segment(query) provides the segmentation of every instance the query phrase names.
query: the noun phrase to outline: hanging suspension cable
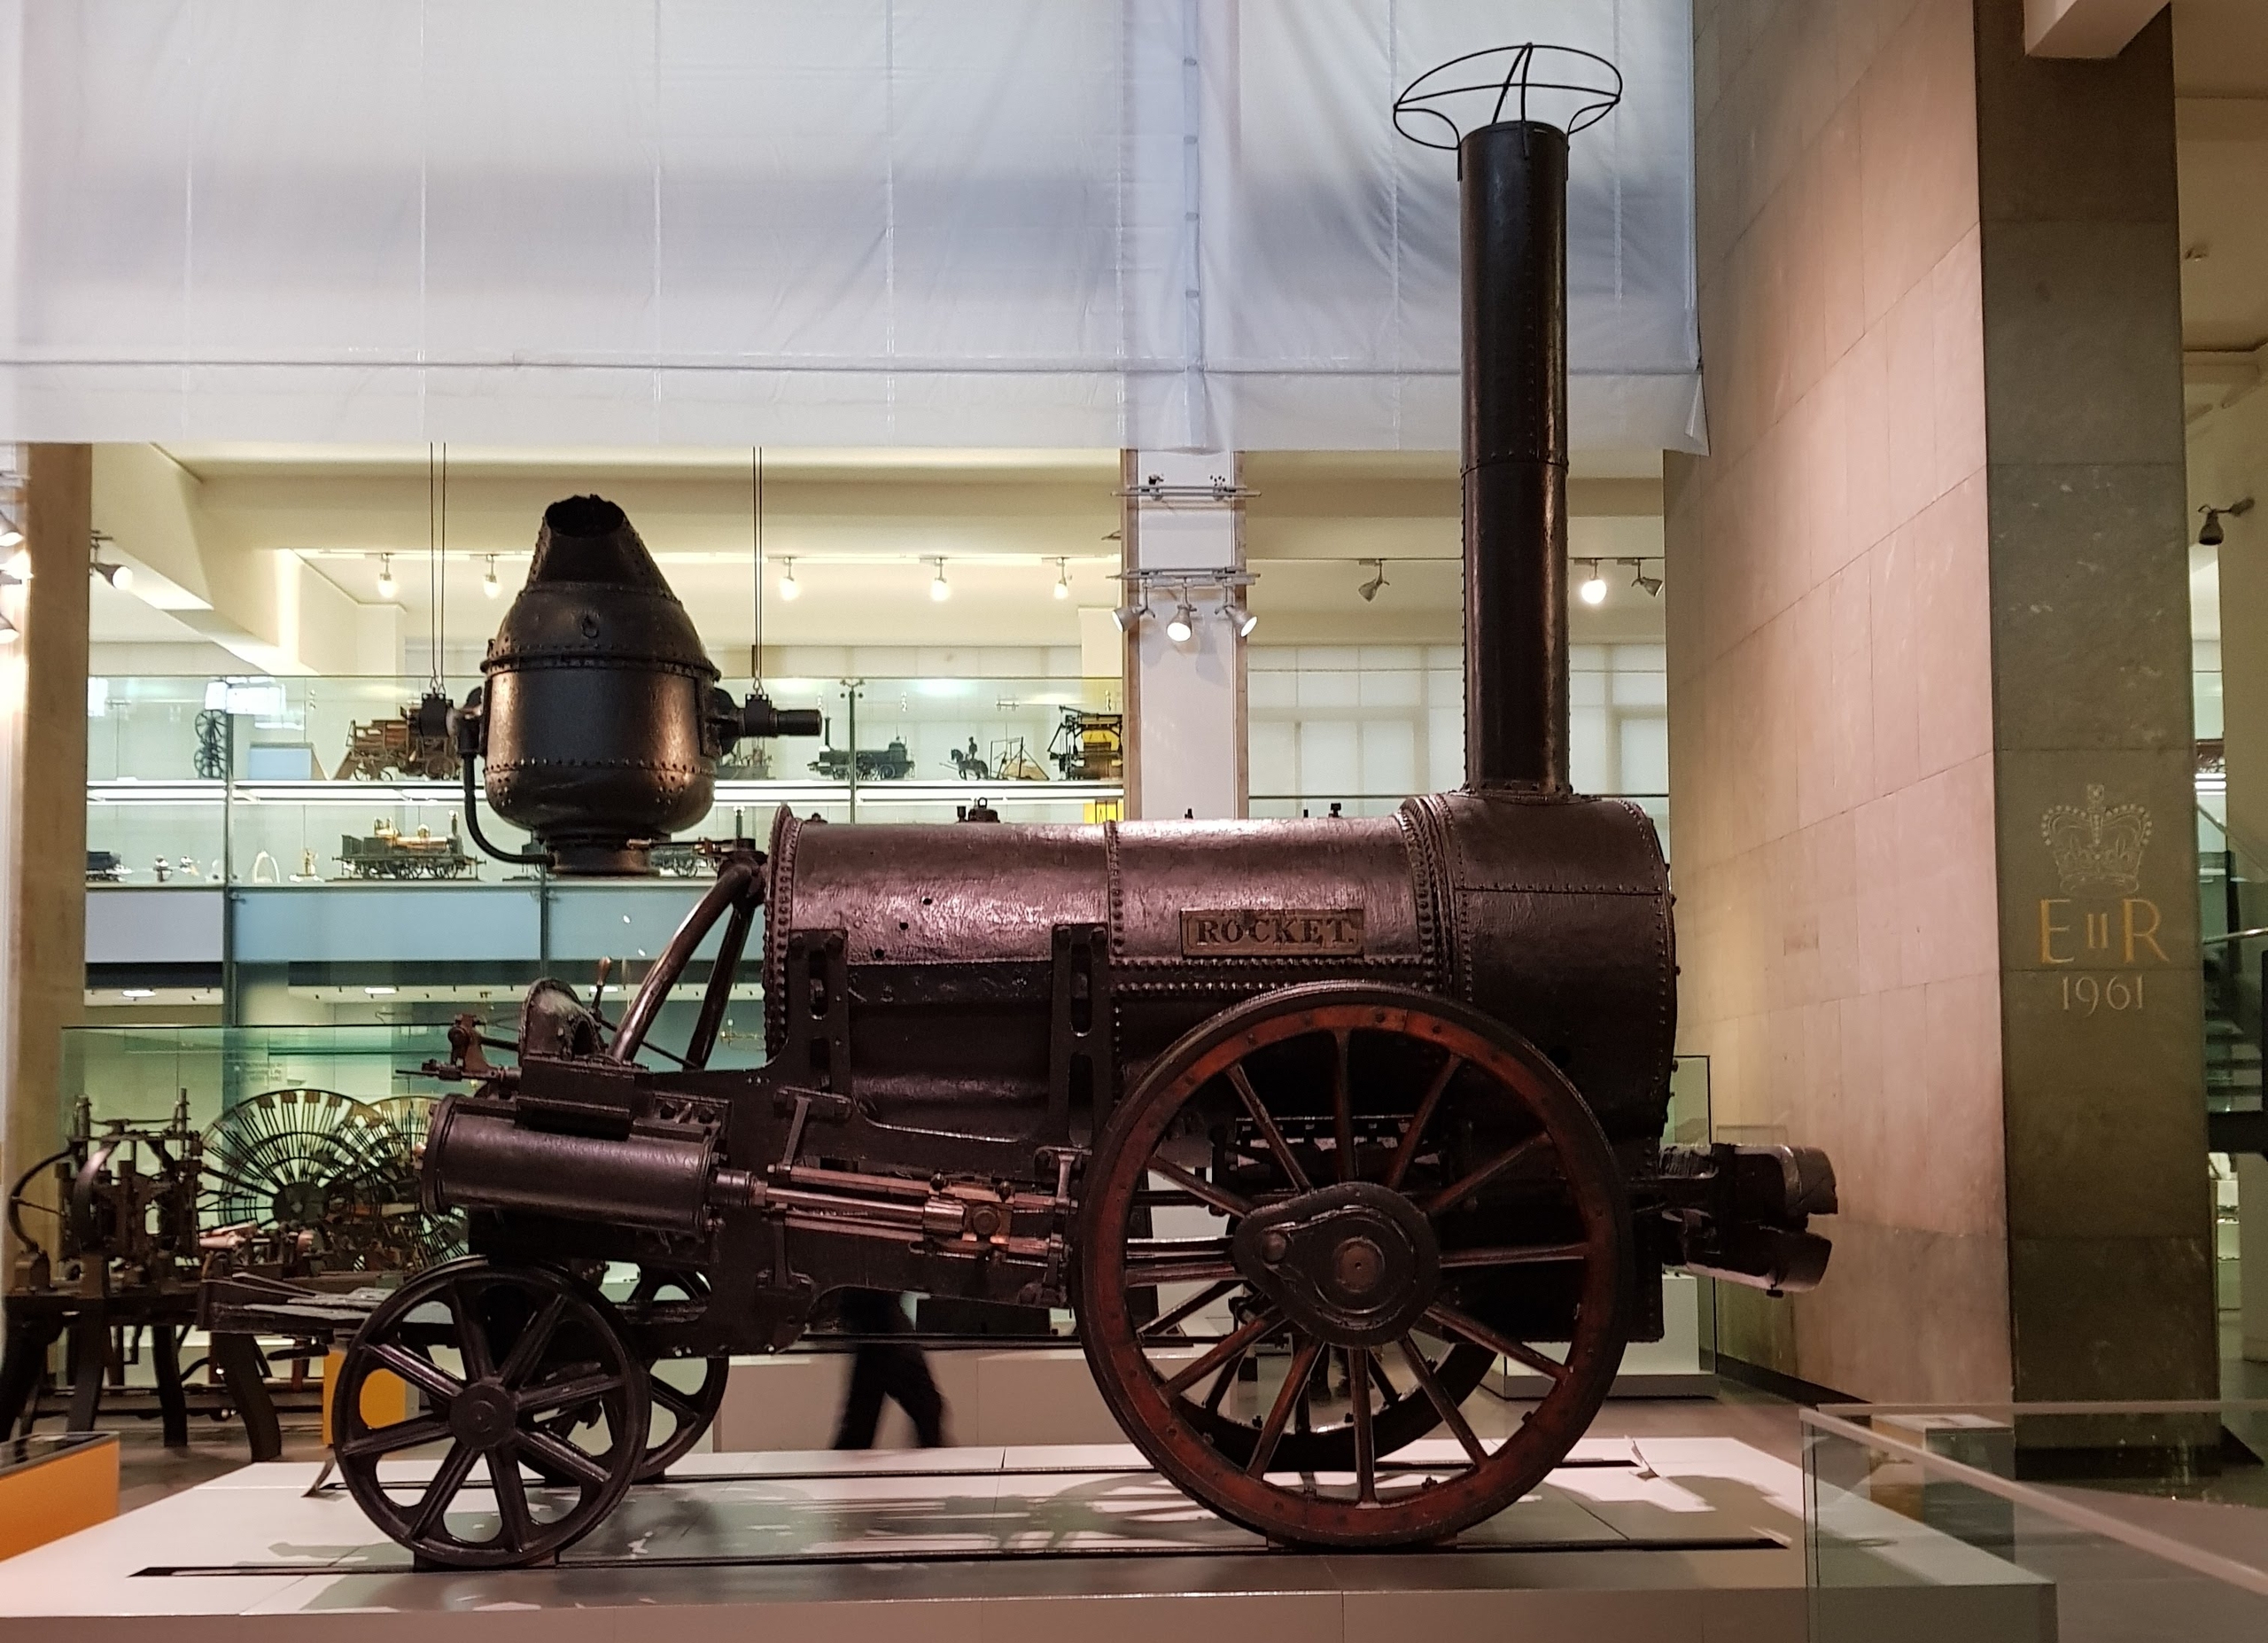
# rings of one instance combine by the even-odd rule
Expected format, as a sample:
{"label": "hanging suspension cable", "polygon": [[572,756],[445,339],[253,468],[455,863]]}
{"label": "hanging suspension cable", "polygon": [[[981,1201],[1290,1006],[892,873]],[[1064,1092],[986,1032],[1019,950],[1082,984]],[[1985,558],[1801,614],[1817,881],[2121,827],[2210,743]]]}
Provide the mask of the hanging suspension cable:
{"label": "hanging suspension cable", "polygon": [[762,695],[762,666],[765,566],[765,461],[762,447],[752,449],[752,540],[753,559],[752,588],[752,636],[750,650],[751,689],[755,694]]}

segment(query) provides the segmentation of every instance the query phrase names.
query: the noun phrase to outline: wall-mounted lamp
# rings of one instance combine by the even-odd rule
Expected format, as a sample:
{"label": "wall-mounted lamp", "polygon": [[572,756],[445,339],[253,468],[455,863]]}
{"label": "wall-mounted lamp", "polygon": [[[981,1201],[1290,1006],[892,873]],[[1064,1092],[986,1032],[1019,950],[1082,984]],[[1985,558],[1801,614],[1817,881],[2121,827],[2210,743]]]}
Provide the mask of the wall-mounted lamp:
{"label": "wall-mounted lamp", "polygon": [[1169,639],[1177,644],[1187,642],[1194,635],[1195,609],[1184,588],[1176,613],[1169,621],[1166,631]]}
{"label": "wall-mounted lamp", "polygon": [[380,566],[377,584],[377,596],[384,601],[393,601],[398,592],[398,585],[392,571],[392,553],[383,553],[378,556]]}
{"label": "wall-mounted lamp", "polygon": [[1588,567],[1586,578],[1579,587],[1579,596],[1585,603],[1595,606],[1602,604],[1607,597],[1608,589],[1600,570],[1600,562],[1595,559],[1581,561]]}
{"label": "wall-mounted lamp", "polygon": [[496,565],[496,555],[491,554],[486,556],[483,582],[483,593],[485,599],[493,600],[501,596],[501,588]]}
{"label": "wall-mounted lamp", "polygon": [[1635,571],[1632,586],[1640,588],[1651,596],[1658,596],[1664,584],[1663,577],[1647,575],[1644,568],[1646,561],[1640,559],[1626,561]]}
{"label": "wall-mounted lamp", "polygon": [[791,557],[783,557],[781,562],[783,569],[777,583],[777,593],[782,602],[792,603],[799,597],[801,589],[795,572],[795,559]]}
{"label": "wall-mounted lamp", "polygon": [[1387,584],[1384,567],[1386,562],[1382,559],[1369,559],[1359,562],[1373,568],[1375,573],[1371,580],[1358,587],[1357,591],[1361,598],[1367,602],[1373,602],[1379,590]]}
{"label": "wall-mounted lamp", "polygon": [[1231,592],[1223,600],[1221,610],[1222,618],[1239,639],[1248,638],[1257,626],[1257,618],[1250,610],[1241,588]]}
{"label": "wall-mounted lamp", "polygon": [[945,559],[942,557],[937,557],[928,561],[935,566],[935,573],[929,587],[929,598],[936,603],[944,603],[951,597],[951,589],[945,574]]}
{"label": "wall-mounted lamp", "polygon": [[1072,591],[1068,581],[1068,557],[1060,557],[1056,559],[1059,568],[1059,577],[1052,590],[1052,597],[1059,602],[1069,600]]}
{"label": "wall-mounted lamp", "polygon": [[1114,610],[1113,619],[1120,633],[1131,632],[1140,620],[1148,614],[1147,604],[1130,602]]}
{"label": "wall-mounted lamp", "polygon": [[2255,507],[2255,500],[2248,495],[2225,507],[2202,506],[2197,510],[2205,516],[2196,540],[2199,546],[2218,547],[2225,541],[2225,533],[2220,522],[2224,517],[2241,518]]}
{"label": "wall-mounted lamp", "polygon": [[133,588],[134,573],[131,566],[120,562],[105,562],[101,556],[105,549],[114,545],[112,538],[103,532],[96,531],[90,536],[90,573],[102,579],[120,593],[129,593]]}

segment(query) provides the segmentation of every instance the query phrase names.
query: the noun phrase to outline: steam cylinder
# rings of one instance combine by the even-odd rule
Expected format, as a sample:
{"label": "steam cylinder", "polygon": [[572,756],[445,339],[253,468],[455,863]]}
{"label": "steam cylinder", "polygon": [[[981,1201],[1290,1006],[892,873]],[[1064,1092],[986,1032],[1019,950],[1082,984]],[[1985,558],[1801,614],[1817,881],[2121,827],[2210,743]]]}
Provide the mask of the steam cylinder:
{"label": "steam cylinder", "polygon": [[737,715],[690,619],[621,508],[595,495],[570,497],[546,510],[530,574],[488,648],[482,712],[486,796],[497,814],[532,833],[564,875],[634,875],[649,871],[649,845],[705,815],[712,802],[715,764]]}

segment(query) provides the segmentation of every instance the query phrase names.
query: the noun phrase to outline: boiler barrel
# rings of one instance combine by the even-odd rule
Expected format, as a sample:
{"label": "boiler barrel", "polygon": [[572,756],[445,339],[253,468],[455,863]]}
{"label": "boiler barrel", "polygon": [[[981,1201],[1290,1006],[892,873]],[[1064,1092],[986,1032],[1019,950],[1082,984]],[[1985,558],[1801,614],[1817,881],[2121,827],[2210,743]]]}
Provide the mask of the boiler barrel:
{"label": "boiler barrel", "polygon": [[788,993],[784,958],[793,935],[841,933],[848,962],[851,1077],[858,1094],[890,1122],[972,1125],[988,1133],[1021,1134],[1047,1094],[1056,929],[1089,926],[1104,933],[1120,1087],[1189,1028],[1241,999],[1303,980],[1347,979],[1412,985],[1471,1001],[1528,1038],[1565,1071],[1618,1140],[1656,1136],[1663,1125],[1672,1053],[1674,970],[1666,871],[1651,821],[1620,799],[1458,794],[1410,799],[1394,816],[1370,819],[1039,826],[827,826],[780,813],[770,856],[765,977],[770,1041],[782,1042]]}

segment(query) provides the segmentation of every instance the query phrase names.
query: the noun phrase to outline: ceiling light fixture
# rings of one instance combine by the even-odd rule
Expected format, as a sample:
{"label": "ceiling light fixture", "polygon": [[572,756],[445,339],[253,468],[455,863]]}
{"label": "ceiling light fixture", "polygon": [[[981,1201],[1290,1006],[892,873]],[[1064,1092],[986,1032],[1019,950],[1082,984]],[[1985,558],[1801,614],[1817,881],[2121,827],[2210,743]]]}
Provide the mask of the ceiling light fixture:
{"label": "ceiling light fixture", "polygon": [[1596,559],[1582,561],[1588,567],[1588,575],[1578,589],[1580,596],[1585,603],[1596,606],[1603,603],[1607,597],[1607,586],[1600,572],[1600,562]]}
{"label": "ceiling light fixture", "polygon": [[1148,612],[1146,604],[1138,604],[1130,602],[1114,610],[1112,618],[1121,634],[1130,632]]}
{"label": "ceiling light fixture", "polygon": [[1664,584],[1663,578],[1657,576],[1648,576],[1644,568],[1646,561],[1643,559],[1635,559],[1623,562],[1633,567],[1635,572],[1632,586],[1642,589],[1651,596],[1658,596]]}
{"label": "ceiling light fixture", "polygon": [[2218,547],[2225,541],[2225,533],[2220,522],[2224,517],[2241,518],[2255,507],[2255,500],[2248,495],[2225,507],[2202,506],[2197,510],[2206,517],[2196,539],[2198,546]]}
{"label": "ceiling light fixture", "polygon": [[493,600],[501,596],[501,589],[496,566],[496,555],[485,555],[485,565],[483,582],[484,597]]}
{"label": "ceiling light fixture", "polygon": [[1168,623],[1167,633],[1169,639],[1177,644],[1187,642],[1193,635],[1195,613],[1194,608],[1184,589],[1176,614]]}
{"label": "ceiling light fixture", "polygon": [[1239,639],[1248,638],[1257,626],[1257,618],[1250,610],[1241,591],[1232,590],[1223,600],[1221,614]]}
{"label": "ceiling light fixture", "polygon": [[383,553],[378,556],[380,566],[377,584],[377,591],[380,600],[392,602],[398,593],[398,585],[392,571],[392,554]]}
{"label": "ceiling light fixture", "polygon": [[783,557],[781,562],[783,568],[777,584],[777,592],[782,602],[791,603],[799,597],[801,589],[795,573],[793,557]]}
{"label": "ceiling light fixture", "polygon": [[933,603],[944,603],[951,597],[951,589],[945,574],[945,560],[942,556],[929,560],[935,566],[935,573],[929,587],[929,596]]}
{"label": "ceiling light fixture", "polygon": [[1373,601],[1380,589],[1387,584],[1384,567],[1386,562],[1382,559],[1367,559],[1360,562],[1374,568],[1375,573],[1369,581],[1361,585],[1357,590],[1359,595],[1366,603]]}
{"label": "ceiling light fixture", "polygon": [[1056,601],[1067,601],[1071,596],[1068,572],[1068,557],[1060,557],[1055,560],[1059,566],[1059,579],[1052,589],[1052,596]]}

